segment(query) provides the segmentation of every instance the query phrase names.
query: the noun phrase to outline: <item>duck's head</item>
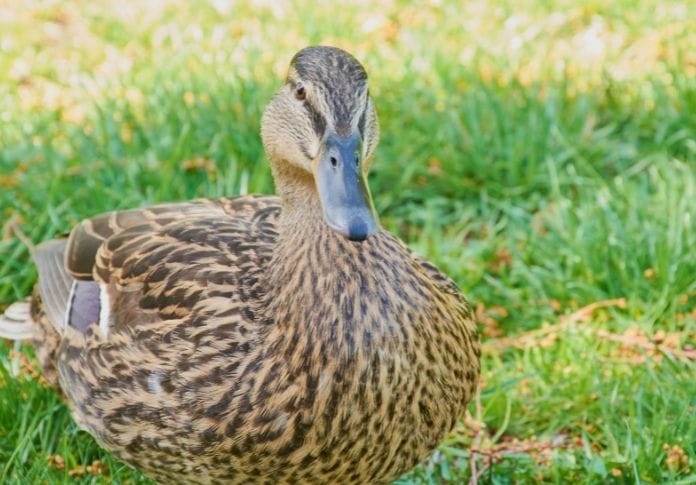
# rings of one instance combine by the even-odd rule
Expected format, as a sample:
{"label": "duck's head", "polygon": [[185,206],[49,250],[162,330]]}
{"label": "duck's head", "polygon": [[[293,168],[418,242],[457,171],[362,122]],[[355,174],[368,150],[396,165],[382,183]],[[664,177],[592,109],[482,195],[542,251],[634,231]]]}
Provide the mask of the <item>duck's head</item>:
{"label": "duck's head", "polygon": [[363,66],[352,56],[339,48],[318,46],[303,49],[292,58],[286,81],[267,106],[263,116],[261,129],[264,146],[273,167],[278,191],[282,196],[285,191],[315,191],[320,201],[325,223],[332,229],[352,240],[362,241],[379,230],[379,224],[366,181],[367,173],[380,135],[376,113],[368,92],[367,75]]}

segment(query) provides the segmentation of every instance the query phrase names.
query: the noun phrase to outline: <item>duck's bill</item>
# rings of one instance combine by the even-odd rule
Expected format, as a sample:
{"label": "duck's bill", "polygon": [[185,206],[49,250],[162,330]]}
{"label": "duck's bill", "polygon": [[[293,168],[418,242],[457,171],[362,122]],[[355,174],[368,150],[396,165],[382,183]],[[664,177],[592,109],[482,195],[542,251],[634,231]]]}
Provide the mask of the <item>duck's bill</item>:
{"label": "duck's bill", "polygon": [[344,138],[334,134],[328,136],[322,157],[315,163],[315,177],[323,208],[324,218],[329,227],[353,241],[363,241],[379,230],[378,218],[374,209],[371,197],[361,165],[360,136],[356,133]]}

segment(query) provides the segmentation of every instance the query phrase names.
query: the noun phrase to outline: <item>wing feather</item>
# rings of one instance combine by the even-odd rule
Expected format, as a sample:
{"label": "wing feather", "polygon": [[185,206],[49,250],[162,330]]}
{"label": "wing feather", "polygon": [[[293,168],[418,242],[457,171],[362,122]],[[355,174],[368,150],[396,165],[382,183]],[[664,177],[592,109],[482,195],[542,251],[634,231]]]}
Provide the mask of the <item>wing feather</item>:
{"label": "wing feather", "polygon": [[[41,295],[50,321],[61,330],[67,311],[76,324],[93,321],[98,302],[89,302],[99,293],[90,285],[75,285],[76,290],[71,291],[73,281],[99,283],[107,295],[110,308],[102,309],[103,313],[121,322],[152,320],[153,311],[166,319],[185,310],[179,304],[165,301],[173,297],[169,288],[166,295],[161,293],[164,289],[157,279],[167,278],[167,286],[174,282],[192,287],[186,294],[195,294],[204,284],[196,275],[204,271],[205,265],[222,262],[228,266],[235,263],[225,251],[232,251],[227,245],[239,237],[251,237],[250,232],[261,233],[259,243],[265,237],[275,238],[275,218],[279,211],[279,200],[275,197],[246,196],[233,198],[205,199],[191,202],[159,205],[147,208],[102,214],[83,221],[74,228],[67,241],[63,240],[50,251],[51,257],[41,255],[39,265]],[[158,304],[146,315],[144,309],[156,299]],[[71,300],[79,300],[79,308],[71,311]]]}
{"label": "wing feather", "polygon": [[80,280],[92,280],[96,256],[100,248],[108,239],[132,228],[141,226],[158,229],[174,221],[203,215],[210,212],[211,208],[216,209],[209,201],[203,201],[172,204],[165,204],[142,209],[137,209],[101,214],[83,221],[72,230],[68,242],[65,263],[68,270],[73,277]]}
{"label": "wing feather", "polygon": [[33,255],[39,274],[39,290],[45,313],[51,324],[60,332],[64,326],[66,312],[69,303],[71,290],[74,280],[65,268],[63,262],[67,243],[65,239],[47,241],[36,247]]}

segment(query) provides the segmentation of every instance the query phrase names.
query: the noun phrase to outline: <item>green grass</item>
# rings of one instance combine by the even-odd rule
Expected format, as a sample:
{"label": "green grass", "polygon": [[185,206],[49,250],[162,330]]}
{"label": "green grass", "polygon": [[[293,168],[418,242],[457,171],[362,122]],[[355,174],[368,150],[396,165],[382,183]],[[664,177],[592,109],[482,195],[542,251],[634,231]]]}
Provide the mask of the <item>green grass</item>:
{"label": "green grass", "polygon": [[[67,231],[78,220],[101,211],[196,197],[273,191],[258,133],[260,114],[295,51],[310,43],[329,43],[347,48],[366,64],[382,125],[382,140],[369,182],[384,225],[449,273],[477,306],[486,345],[480,402],[433,456],[399,483],[459,483],[470,478],[471,444],[481,481],[495,483],[574,482],[583,483],[696,483],[696,365],[686,357],[696,344],[696,32],[694,2],[534,2],[530,0],[461,8],[458,1],[417,7],[404,2],[345,7],[294,5],[273,8],[273,1],[241,6],[221,0],[210,5],[127,2],[114,8],[108,2],[10,3],[0,14],[0,308],[30,293],[36,277],[28,252],[9,228],[14,222],[36,243]],[[71,421],[67,407],[35,377],[11,375],[10,343],[0,346],[0,483],[147,483],[145,479],[104,452]],[[106,464],[108,475],[69,476],[69,471],[98,459]],[[625,305],[608,306],[567,319],[587,304],[625,297]],[[54,454],[65,459],[63,470],[48,464]],[[657,342],[663,352],[645,350]]]}

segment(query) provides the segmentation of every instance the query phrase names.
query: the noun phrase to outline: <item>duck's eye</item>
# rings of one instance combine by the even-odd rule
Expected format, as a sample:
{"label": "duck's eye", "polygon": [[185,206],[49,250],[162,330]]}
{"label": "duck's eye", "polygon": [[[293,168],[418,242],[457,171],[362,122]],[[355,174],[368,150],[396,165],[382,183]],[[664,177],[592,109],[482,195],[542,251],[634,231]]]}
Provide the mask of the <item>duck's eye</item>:
{"label": "duck's eye", "polygon": [[304,86],[298,86],[295,91],[295,98],[298,100],[302,101],[306,99],[306,92]]}

